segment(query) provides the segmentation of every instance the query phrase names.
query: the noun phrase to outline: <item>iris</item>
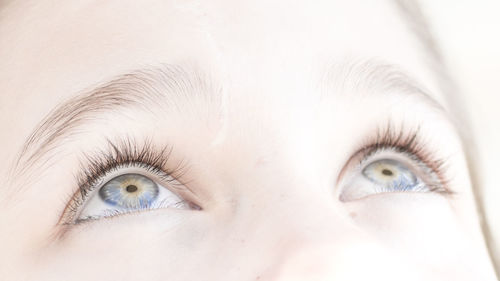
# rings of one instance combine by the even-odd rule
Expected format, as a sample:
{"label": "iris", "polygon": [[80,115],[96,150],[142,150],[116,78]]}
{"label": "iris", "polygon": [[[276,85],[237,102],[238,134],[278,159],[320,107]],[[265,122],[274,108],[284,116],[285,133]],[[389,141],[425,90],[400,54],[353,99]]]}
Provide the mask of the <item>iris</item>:
{"label": "iris", "polygon": [[159,192],[158,185],[150,179],[140,174],[126,174],[115,177],[108,182],[99,190],[99,196],[107,203],[114,206],[130,209],[141,209],[149,206],[157,199]]}
{"label": "iris", "polygon": [[383,159],[372,162],[363,169],[362,174],[370,181],[386,191],[411,191],[418,187],[420,182],[414,174],[404,165],[398,161],[390,159]]}

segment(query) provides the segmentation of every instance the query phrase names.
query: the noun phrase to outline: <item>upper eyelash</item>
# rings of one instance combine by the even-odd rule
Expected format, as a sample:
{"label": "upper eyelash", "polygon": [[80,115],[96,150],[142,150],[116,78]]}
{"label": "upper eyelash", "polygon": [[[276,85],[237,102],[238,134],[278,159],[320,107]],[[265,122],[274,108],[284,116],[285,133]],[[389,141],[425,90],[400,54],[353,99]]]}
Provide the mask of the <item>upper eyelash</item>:
{"label": "upper eyelash", "polygon": [[[165,181],[171,181],[173,176],[178,180],[183,174],[183,164],[179,165],[170,171],[167,164],[173,148],[169,146],[158,148],[153,145],[151,140],[147,140],[140,146],[134,139],[126,138],[116,144],[107,139],[109,149],[99,151],[90,155],[84,154],[84,161],[80,162],[81,172],[76,177],[79,196],[73,196],[67,208],[71,214],[71,221],[90,193],[107,174],[122,167],[139,167],[158,176]],[[411,130],[397,129],[390,123],[384,128],[378,128],[375,137],[369,138],[353,155],[363,154],[363,158],[358,162],[361,166],[369,157],[378,152],[389,148],[411,156],[415,156],[416,160],[422,162],[434,172],[439,179],[439,186],[434,189],[438,192],[453,194],[447,185],[448,181],[444,175],[445,160],[437,158],[427,147],[419,134],[420,129]]]}
{"label": "upper eyelash", "polygon": [[179,180],[183,175],[185,171],[182,161],[172,169],[167,168],[170,166],[169,159],[174,147],[168,146],[158,147],[153,145],[152,141],[148,139],[141,144],[130,138],[126,138],[117,142],[106,140],[109,148],[88,154],[83,153],[83,161],[80,161],[80,172],[75,176],[78,188],[77,193],[73,195],[64,212],[64,221],[69,222],[74,221],[76,214],[89,195],[101,182],[110,173],[123,167],[138,167],[159,177],[162,181],[171,183],[175,180]]}
{"label": "upper eyelash", "polygon": [[418,163],[421,163],[432,171],[438,177],[438,182],[432,183],[431,190],[435,192],[446,194],[454,194],[455,192],[450,189],[449,184],[450,180],[446,177],[445,168],[447,164],[445,159],[437,157],[422,138],[420,132],[420,126],[412,130],[407,130],[402,126],[398,129],[390,122],[384,127],[380,127],[376,132],[376,137],[368,138],[359,150],[354,155],[361,153],[363,156],[358,164],[361,165],[373,155],[381,151],[389,149],[395,150],[396,152],[405,154]]}

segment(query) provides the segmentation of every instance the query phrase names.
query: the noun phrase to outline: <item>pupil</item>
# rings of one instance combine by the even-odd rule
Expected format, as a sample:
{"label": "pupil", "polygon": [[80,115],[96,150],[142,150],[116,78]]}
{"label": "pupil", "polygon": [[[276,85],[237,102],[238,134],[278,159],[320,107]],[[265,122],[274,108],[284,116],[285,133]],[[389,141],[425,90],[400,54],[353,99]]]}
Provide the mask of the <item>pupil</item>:
{"label": "pupil", "polygon": [[385,169],[383,171],[382,169],[382,174],[388,176],[392,176],[393,174],[393,172],[391,170]]}
{"label": "pupil", "polygon": [[128,185],[126,188],[127,192],[133,193],[134,192],[138,190],[137,186],[133,185]]}

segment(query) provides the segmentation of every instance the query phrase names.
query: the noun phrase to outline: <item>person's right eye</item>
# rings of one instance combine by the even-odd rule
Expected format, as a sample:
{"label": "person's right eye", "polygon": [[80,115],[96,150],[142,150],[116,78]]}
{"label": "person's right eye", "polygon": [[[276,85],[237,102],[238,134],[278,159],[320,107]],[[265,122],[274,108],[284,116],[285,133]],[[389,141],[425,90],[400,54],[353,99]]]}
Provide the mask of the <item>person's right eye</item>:
{"label": "person's right eye", "polygon": [[129,140],[117,145],[110,144],[109,149],[96,153],[82,164],[82,171],[78,177],[78,190],[68,204],[61,219],[62,224],[76,224],[92,220],[104,219],[113,216],[135,212],[164,208],[172,208],[190,210],[202,210],[199,206],[188,200],[190,192],[175,176],[182,174],[182,167],[178,165],[171,170],[167,169],[170,165],[168,161],[171,153],[170,149],[157,149],[148,142],[140,147],[133,141]]}
{"label": "person's right eye", "polygon": [[114,177],[103,185],[87,199],[77,219],[80,222],[88,220],[93,220],[137,211],[150,209],[167,208],[192,209],[193,205],[181,198],[165,187],[144,175],[136,173],[127,173]]}

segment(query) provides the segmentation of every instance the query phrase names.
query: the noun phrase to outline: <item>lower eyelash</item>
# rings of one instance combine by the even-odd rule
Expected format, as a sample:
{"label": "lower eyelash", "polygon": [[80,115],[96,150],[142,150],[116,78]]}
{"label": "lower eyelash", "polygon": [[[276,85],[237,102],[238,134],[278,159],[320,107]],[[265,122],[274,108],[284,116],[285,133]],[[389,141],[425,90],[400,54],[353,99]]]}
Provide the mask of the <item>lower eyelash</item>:
{"label": "lower eyelash", "polygon": [[145,206],[137,209],[127,210],[112,209],[104,211],[103,213],[97,216],[94,216],[76,219],[74,223],[77,224],[84,223],[90,221],[103,219],[101,218],[106,217],[108,218],[128,214],[141,212],[141,211],[158,209],[165,208],[175,208],[184,204],[190,204],[186,200],[180,199],[182,200],[173,204],[166,204],[165,201],[157,202],[149,206]]}
{"label": "lower eyelash", "polygon": [[75,176],[78,187],[78,191],[74,195],[68,204],[60,220],[64,223],[73,223],[79,210],[94,189],[101,185],[107,175],[112,172],[124,168],[129,168],[133,167],[138,168],[157,176],[161,181],[171,183],[181,177],[184,171],[185,166],[180,164],[170,170],[168,167],[170,166],[169,159],[173,149],[171,146],[158,147],[154,146],[151,140],[146,140],[140,144],[132,138],[126,138],[117,142],[107,141],[108,147],[104,150],[99,150],[89,154],[83,154],[83,158],[80,162],[80,172]]}

